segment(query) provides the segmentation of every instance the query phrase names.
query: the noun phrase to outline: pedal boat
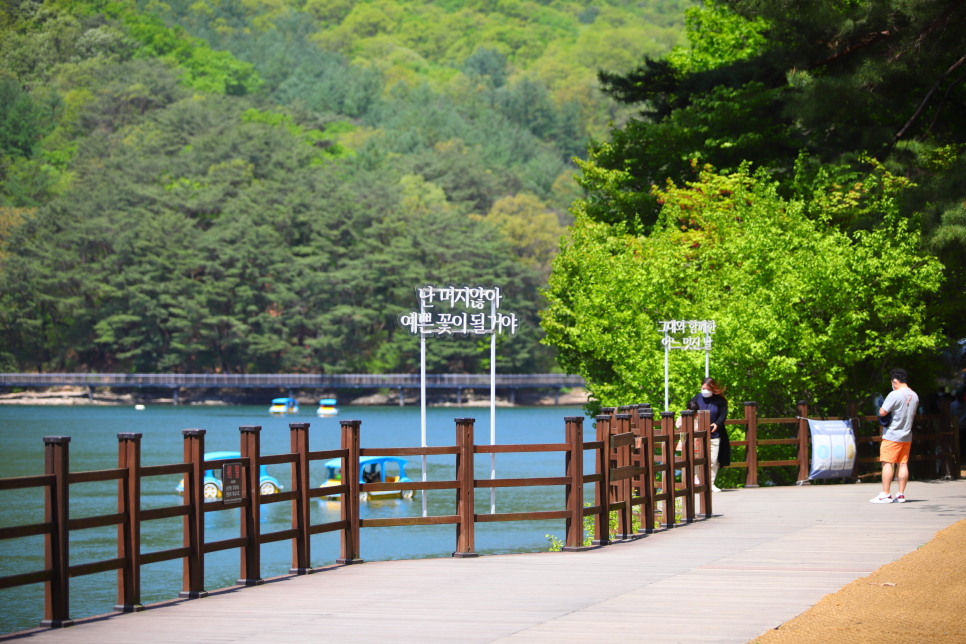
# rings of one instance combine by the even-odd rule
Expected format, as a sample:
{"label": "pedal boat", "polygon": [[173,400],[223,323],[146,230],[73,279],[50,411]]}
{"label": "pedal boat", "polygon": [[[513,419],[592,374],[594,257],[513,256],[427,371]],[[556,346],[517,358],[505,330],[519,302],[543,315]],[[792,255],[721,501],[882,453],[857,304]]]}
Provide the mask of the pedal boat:
{"label": "pedal boat", "polygon": [[[205,470],[203,489],[205,499],[216,500],[222,498],[223,484],[221,480],[221,474],[220,470]],[[259,474],[259,494],[264,495],[277,493],[284,488],[275,477],[270,476],[267,472],[267,466],[261,464]],[[203,456],[205,461],[240,458],[240,452],[220,451],[207,453]],[[183,478],[175,488],[179,495],[183,495],[184,489],[184,480]]]}
{"label": "pedal boat", "polygon": [[[360,484],[369,483],[412,482],[406,475],[405,468],[408,462],[404,459],[397,457],[360,457]],[[385,491],[370,492],[362,491],[359,496],[361,501],[393,498],[412,499],[414,494],[414,490],[389,490]],[[327,479],[321,487],[337,486],[342,484],[342,458],[335,458],[324,463],[327,473]],[[387,465],[398,469],[398,476],[387,475]],[[339,494],[323,497],[329,499],[339,499]]]}
{"label": "pedal boat", "polygon": [[272,400],[272,403],[269,409],[269,413],[274,414],[299,414],[299,409],[298,402],[293,398],[277,398]]}
{"label": "pedal boat", "polygon": [[333,398],[328,398],[319,400],[319,407],[316,414],[321,417],[329,417],[338,415],[338,410],[336,406],[337,400]]}

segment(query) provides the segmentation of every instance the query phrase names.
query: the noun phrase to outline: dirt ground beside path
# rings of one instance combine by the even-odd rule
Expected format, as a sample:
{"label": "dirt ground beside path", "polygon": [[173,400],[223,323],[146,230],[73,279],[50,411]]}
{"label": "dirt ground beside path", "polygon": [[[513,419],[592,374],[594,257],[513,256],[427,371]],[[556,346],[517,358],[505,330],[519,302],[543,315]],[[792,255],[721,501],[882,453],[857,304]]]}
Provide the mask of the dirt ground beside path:
{"label": "dirt ground beside path", "polygon": [[937,533],[933,539],[918,549],[825,597],[804,613],[753,640],[753,644],[838,644],[949,643],[966,644],[966,519]]}

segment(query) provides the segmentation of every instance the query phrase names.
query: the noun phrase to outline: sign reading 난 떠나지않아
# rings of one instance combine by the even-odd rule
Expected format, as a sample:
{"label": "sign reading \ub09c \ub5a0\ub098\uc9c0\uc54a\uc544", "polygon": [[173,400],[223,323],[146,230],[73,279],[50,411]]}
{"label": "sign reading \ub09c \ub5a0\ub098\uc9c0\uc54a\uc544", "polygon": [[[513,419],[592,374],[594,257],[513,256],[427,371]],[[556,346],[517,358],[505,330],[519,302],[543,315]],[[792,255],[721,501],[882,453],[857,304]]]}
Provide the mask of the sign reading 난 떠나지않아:
{"label": "sign reading \ub09c \ub5a0\ub098\uc9c0\uc54a\uc544", "polygon": [[709,377],[710,369],[710,354],[712,346],[712,340],[711,336],[716,330],[716,324],[714,320],[666,320],[659,323],[659,328],[663,335],[662,342],[665,352],[665,410],[669,412],[669,353],[671,349],[692,350],[705,350],[705,377]]}
{"label": "sign reading \ub09c \ub5a0\ub098\uc9c0\uc54a\uc544", "polygon": [[[399,324],[420,337],[420,393],[421,415],[421,445],[426,447],[426,337],[452,336],[457,333],[467,336],[490,335],[490,434],[491,444],[495,444],[496,436],[495,378],[496,362],[496,336],[501,335],[515,335],[520,325],[516,313],[499,311],[504,297],[500,287],[467,286],[457,287],[451,285],[444,287],[428,285],[415,288],[419,301],[419,310],[399,315]],[[427,495],[422,491],[423,515],[427,517]],[[426,456],[422,455],[422,480],[426,481]],[[495,488],[491,488],[491,513],[495,513]],[[491,478],[495,478],[495,452],[491,456]]]}

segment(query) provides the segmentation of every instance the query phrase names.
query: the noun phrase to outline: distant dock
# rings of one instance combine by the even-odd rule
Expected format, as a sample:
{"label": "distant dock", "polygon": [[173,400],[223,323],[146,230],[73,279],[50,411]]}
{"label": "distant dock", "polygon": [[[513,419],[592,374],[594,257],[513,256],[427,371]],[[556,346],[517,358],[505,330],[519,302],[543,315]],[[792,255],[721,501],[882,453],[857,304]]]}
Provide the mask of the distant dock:
{"label": "distant dock", "polygon": [[[91,390],[95,387],[130,388],[166,388],[172,390],[175,402],[179,388],[249,388],[288,389],[292,398],[294,390],[303,389],[337,390],[342,389],[397,389],[401,402],[404,390],[420,388],[419,374],[182,374],[174,373],[152,374],[90,373],[1,373],[0,386],[19,387],[84,386]],[[587,386],[582,376],[562,374],[497,374],[496,387],[509,392],[512,403],[517,389],[552,389],[557,403],[561,389]],[[427,376],[426,388],[455,390],[460,402],[463,390],[489,389],[490,383],[489,376],[472,374],[434,374]]]}

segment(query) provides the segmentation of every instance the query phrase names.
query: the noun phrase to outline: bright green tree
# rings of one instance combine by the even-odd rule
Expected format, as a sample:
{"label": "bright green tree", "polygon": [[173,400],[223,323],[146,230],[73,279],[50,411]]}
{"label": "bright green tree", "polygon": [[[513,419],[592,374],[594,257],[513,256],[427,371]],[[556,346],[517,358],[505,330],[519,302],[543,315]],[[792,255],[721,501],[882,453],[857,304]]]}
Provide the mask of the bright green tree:
{"label": "bright green tree", "polygon": [[[936,291],[942,278],[942,264],[920,252],[918,227],[900,214],[896,200],[909,183],[880,169],[856,186],[815,185],[812,199],[781,197],[778,184],[761,171],[751,175],[744,166],[732,174],[719,174],[703,168],[694,182],[654,190],[662,211],[651,235],[635,233],[626,225],[600,222],[588,215],[588,202],[577,201],[573,238],[554,262],[543,325],[566,370],[584,375],[600,404],[663,403],[663,351],[658,321],[669,319],[714,319],[717,325],[711,357],[711,375],[727,386],[731,401],[756,400],[766,414],[786,415],[796,399],[807,399],[819,413],[840,411],[846,400],[869,393],[884,368],[898,358],[937,348],[941,339],[925,316],[925,299]],[[677,351],[672,357],[671,406],[679,410],[696,391],[704,374],[704,353]],[[835,212],[859,208],[876,210],[882,223],[873,229],[847,234],[830,225]]]}
{"label": "bright green tree", "polygon": [[[928,298],[929,316],[939,320],[951,346],[966,336],[966,219],[966,104],[966,5],[956,0],[862,0],[846,2],[759,0],[721,0],[688,11],[688,49],[678,49],[664,59],[647,59],[631,73],[602,73],[605,92],[640,110],[640,116],[613,132],[613,138],[592,146],[584,186],[591,191],[587,214],[599,221],[626,223],[644,231],[656,223],[661,207],[650,188],[670,178],[677,182],[695,180],[692,159],[734,171],[744,160],[767,170],[788,196],[802,176],[795,168],[803,150],[809,154],[805,168],[812,174],[833,173],[842,186],[871,171],[870,157],[917,184],[900,196],[899,213],[920,225],[923,249],[940,258],[947,270],[943,288]],[[832,222],[848,231],[878,226],[876,211]],[[595,178],[599,170],[616,172],[606,186]]]}

